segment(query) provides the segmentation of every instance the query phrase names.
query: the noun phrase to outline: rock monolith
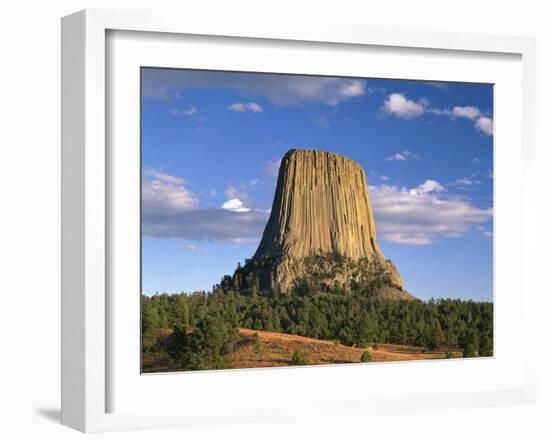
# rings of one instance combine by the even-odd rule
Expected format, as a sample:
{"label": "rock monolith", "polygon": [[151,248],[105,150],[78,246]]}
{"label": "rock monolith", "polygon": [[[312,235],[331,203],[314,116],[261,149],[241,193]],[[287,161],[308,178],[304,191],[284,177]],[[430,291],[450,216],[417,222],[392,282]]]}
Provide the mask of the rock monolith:
{"label": "rock monolith", "polygon": [[339,286],[345,288],[354,285],[369,284],[382,295],[397,298],[411,298],[404,290],[399,273],[391,261],[386,260],[377,242],[375,223],[364,170],[358,163],[340,154],[315,150],[291,149],[282,158],[271,212],[260,243],[252,259],[248,260],[245,266],[237,270],[234,277],[242,284],[255,284],[262,290],[276,289],[281,292],[289,292],[296,284],[307,283],[327,287]]}

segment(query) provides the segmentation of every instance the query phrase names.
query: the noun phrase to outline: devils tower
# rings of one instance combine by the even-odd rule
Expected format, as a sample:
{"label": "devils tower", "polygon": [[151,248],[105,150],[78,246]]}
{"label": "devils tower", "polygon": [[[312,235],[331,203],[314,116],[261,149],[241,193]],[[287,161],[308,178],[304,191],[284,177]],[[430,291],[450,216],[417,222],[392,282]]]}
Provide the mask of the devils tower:
{"label": "devils tower", "polygon": [[342,155],[316,150],[291,149],[282,157],[272,209],[259,246],[252,259],[236,271],[234,278],[241,285],[255,284],[262,290],[277,290],[287,293],[298,283],[308,282],[325,288],[336,287],[349,288],[355,285],[369,286],[381,295],[394,298],[411,298],[403,289],[403,285],[396,267],[384,257],[377,242],[375,224],[364,170],[358,163]]}

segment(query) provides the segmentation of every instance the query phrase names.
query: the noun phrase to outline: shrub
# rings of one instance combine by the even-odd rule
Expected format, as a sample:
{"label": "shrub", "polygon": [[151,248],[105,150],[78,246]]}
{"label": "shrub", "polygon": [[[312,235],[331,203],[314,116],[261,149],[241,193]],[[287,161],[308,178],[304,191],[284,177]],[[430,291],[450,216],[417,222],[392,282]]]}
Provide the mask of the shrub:
{"label": "shrub", "polygon": [[476,349],[476,347],[471,343],[467,343],[464,349],[463,356],[465,358],[473,357],[477,357],[478,355]]}
{"label": "shrub", "polygon": [[371,353],[368,351],[364,351],[361,357],[361,362],[371,362],[373,358]]}
{"label": "shrub", "polygon": [[260,337],[258,333],[254,333],[253,338],[254,345],[253,350],[254,348],[254,353],[257,354],[261,353],[263,350],[263,345]]}
{"label": "shrub", "polygon": [[375,350],[378,350],[379,349],[379,345],[380,344],[376,343],[373,345],[373,349]]}
{"label": "shrub", "polygon": [[306,351],[300,350],[295,350],[292,356],[292,363],[295,365],[305,365],[309,364],[309,355]]}
{"label": "shrub", "polygon": [[485,356],[483,357],[493,356],[493,342],[492,337],[489,336],[485,334],[483,334],[480,339],[479,350],[479,356]]}

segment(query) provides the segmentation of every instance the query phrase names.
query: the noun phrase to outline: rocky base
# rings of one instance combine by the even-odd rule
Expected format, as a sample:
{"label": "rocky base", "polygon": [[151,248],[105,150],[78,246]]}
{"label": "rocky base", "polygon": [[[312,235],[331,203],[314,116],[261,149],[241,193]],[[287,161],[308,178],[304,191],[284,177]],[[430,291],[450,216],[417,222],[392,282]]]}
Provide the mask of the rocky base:
{"label": "rocky base", "polygon": [[283,258],[254,259],[246,263],[244,267],[237,269],[233,277],[233,282],[237,288],[250,288],[254,285],[258,289],[264,292],[277,291],[281,293],[289,293],[305,287],[321,289],[339,289],[350,290],[356,288],[363,288],[375,294],[392,299],[414,299],[414,297],[404,290],[401,279],[394,264],[388,260],[371,259],[363,258],[356,260],[336,254],[328,255],[315,255],[297,259]]}

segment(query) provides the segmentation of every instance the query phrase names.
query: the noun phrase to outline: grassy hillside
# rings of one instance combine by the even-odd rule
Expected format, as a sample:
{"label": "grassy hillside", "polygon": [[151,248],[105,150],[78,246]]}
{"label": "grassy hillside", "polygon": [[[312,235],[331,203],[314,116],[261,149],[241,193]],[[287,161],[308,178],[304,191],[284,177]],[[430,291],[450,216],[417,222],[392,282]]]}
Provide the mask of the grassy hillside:
{"label": "grassy hillside", "polygon": [[[226,368],[276,367],[280,366],[307,365],[319,365],[361,362],[361,358],[366,350],[371,354],[373,362],[401,361],[427,359],[439,359],[449,357],[462,357],[462,351],[456,348],[449,352],[444,350],[434,351],[428,351],[421,347],[386,344],[380,344],[375,348],[371,346],[363,348],[347,346],[333,341],[316,339],[290,334],[243,329],[239,329],[239,337],[232,352],[226,356],[227,361]],[[161,351],[149,351],[143,353],[143,371],[147,373],[165,371],[178,371],[179,369],[171,360],[167,354]],[[161,338],[170,334],[170,329],[163,329],[158,331],[156,336]],[[296,363],[296,354],[301,354],[305,359]]]}

